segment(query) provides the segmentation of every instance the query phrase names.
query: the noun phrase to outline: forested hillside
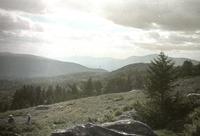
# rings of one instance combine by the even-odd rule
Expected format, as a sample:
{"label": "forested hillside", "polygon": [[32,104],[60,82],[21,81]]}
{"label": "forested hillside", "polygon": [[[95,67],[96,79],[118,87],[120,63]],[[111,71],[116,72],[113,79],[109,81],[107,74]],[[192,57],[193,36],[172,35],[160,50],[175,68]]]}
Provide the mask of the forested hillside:
{"label": "forested hillside", "polygon": [[57,61],[59,60],[54,60],[42,57],[32,55],[20,54],[4,53],[0,53],[0,65],[1,63],[0,72],[0,79],[20,79],[25,78],[25,79],[29,78],[40,77],[49,77],[62,75],[75,73],[88,72],[106,72],[105,70],[101,69],[94,69],[88,68],[79,64],[67,62]]}

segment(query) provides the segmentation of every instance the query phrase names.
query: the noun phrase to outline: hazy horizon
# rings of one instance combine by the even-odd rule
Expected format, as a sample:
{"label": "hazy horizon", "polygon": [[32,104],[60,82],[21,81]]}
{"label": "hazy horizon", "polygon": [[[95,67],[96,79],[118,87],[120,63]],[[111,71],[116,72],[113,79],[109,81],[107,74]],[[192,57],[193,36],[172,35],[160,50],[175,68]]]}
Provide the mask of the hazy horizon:
{"label": "hazy horizon", "polygon": [[200,25],[199,6],[200,2],[197,0],[187,0],[183,1],[177,0],[168,0],[147,2],[146,0],[136,1],[138,0],[117,0],[87,0],[85,1],[77,0],[8,0],[0,0],[0,52],[9,52],[27,54],[31,54],[50,58],[59,59],[67,58],[73,56],[87,56],[101,58],[107,57],[112,58],[123,59],[132,56],[142,56],[152,54],[158,54],[161,50],[171,57],[186,58],[200,60]]}
{"label": "hazy horizon", "polygon": [[[144,57],[148,56],[159,55],[160,51],[159,53],[150,54],[140,55],[134,55],[123,58],[107,57],[99,56],[101,57],[95,56],[70,56],[62,58],[58,58],[46,56],[43,56],[39,54],[23,53],[14,52],[10,52],[8,51],[4,52],[0,51],[0,54],[3,53],[22,55],[31,55],[40,57],[44,57],[44,58],[56,60],[61,61],[67,62],[68,61],[72,61],[72,63],[75,58],[80,58],[78,59],[82,58],[82,59],[86,58],[101,59],[108,59],[119,60],[123,60],[128,59],[132,57]],[[181,58],[179,59],[183,58],[188,59],[199,61],[200,61],[200,58],[194,59],[190,57],[178,57],[180,56],[175,57],[172,55],[165,54],[169,57],[176,58]]]}

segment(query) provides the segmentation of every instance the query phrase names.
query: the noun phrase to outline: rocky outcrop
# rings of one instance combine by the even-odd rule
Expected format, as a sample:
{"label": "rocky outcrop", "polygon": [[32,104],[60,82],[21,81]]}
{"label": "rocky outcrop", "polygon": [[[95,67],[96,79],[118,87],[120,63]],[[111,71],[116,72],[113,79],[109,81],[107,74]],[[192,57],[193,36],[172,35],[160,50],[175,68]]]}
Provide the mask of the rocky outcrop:
{"label": "rocky outcrop", "polygon": [[72,128],[70,128],[63,130],[57,130],[54,132],[53,132],[51,136],[142,136],[156,136],[156,135],[149,126],[141,122],[132,120],[122,120],[115,122],[107,123],[100,125],[91,124],[91,123],[84,125],[77,126]]}
{"label": "rocky outcrop", "polygon": [[131,134],[137,134],[147,136],[156,136],[156,135],[150,127],[146,124],[139,121],[127,119],[128,120],[121,120],[114,122],[106,123],[101,126],[109,129],[110,129],[119,131]]}
{"label": "rocky outcrop", "polygon": [[198,93],[188,93],[190,94],[186,94],[188,95],[186,96],[193,105],[200,106],[200,94]]}
{"label": "rocky outcrop", "polygon": [[50,107],[47,105],[40,105],[36,107],[35,110],[48,110]]}
{"label": "rocky outcrop", "polygon": [[115,120],[123,120],[127,119],[125,120],[129,119],[133,119],[138,118],[137,112],[133,109],[134,110],[128,111],[123,112],[121,115],[115,117]]}

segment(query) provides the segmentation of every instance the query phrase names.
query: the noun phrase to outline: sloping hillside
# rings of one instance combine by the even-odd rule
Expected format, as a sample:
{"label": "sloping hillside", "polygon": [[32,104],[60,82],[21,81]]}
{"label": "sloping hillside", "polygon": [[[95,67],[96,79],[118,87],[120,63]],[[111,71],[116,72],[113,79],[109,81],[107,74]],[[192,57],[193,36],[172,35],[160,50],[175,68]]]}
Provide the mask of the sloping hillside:
{"label": "sloping hillside", "polygon": [[[86,57],[74,57],[66,58],[67,61],[78,63],[85,66],[93,68],[102,68],[111,71],[115,70],[130,64],[137,63],[150,63],[153,59],[158,57],[158,54],[149,54],[151,55],[141,56],[133,56],[123,59],[105,58]],[[189,59],[187,58],[182,58],[168,57],[171,59],[175,62],[176,65],[182,65],[185,60],[190,60],[194,63],[192,64],[197,64],[198,62],[199,61]]]}
{"label": "sloping hillside", "polygon": [[105,72],[105,70],[99,69],[91,69],[75,63],[64,62],[50,59],[45,58],[37,56],[21,54],[1,53],[0,54],[0,65],[1,63],[0,72],[0,77],[1,79],[10,78],[23,78],[42,77],[48,77],[61,75],[68,74],[84,72]]}
{"label": "sloping hillside", "polygon": [[[158,54],[150,54],[152,55],[140,56],[134,56],[130,57],[125,60],[127,64],[128,62],[129,64],[134,62],[135,63],[149,63],[154,59],[158,57]],[[198,61],[187,58],[182,58],[170,57],[169,55],[169,59],[172,59],[175,63],[175,65],[182,65],[185,60],[191,60],[193,64],[196,64],[194,65],[198,64]]]}
{"label": "sloping hillside", "polygon": [[[120,115],[129,111],[133,109],[133,104],[137,101],[144,101],[144,93],[140,90],[134,90],[129,92],[123,93],[106,94],[104,95],[91,97],[73,100],[59,103],[51,105],[34,107],[30,108],[13,111],[9,111],[4,113],[0,113],[0,128],[1,130],[5,129],[8,115],[13,114],[16,122],[16,127],[17,127],[15,131],[19,132],[26,136],[28,135],[31,136],[48,136],[52,131],[56,129],[60,129],[73,126],[79,124],[90,122],[100,123],[110,121],[117,120]],[[192,78],[179,79],[176,83],[176,89],[181,91],[181,88],[186,88],[187,92],[194,92],[196,89],[199,93],[199,87],[198,82],[199,84],[200,77],[194,77]],[[31,114],[33,120],[30,126],[25,124],[27,112]]]}
{"label": "sloping hillside", "polygon": [[128,75],[138,73],[145,73],[148,67],[148,63],[134,63],[136,64],[131,64],[123,67],[114,71],[111,72],[106,75],[109,77],[114,77],[124,75]]}
{"label": "sloping hillside", "polygon": [[[64,102],[46,106],[46,109],[41,110],[41,107],[36,107],[25,109],[15,111],[11,111],[4,113],[0,113],[0,129],[3,129],[3,127],[6,123],[8,115],[13,114],[14,115],[17,128],[18,131],[24,135],[35,136],[49,136],[52,131],[56,129],[60,129],[83,123],[90,122],[90,121],[98,123],[110,121],[114,120],[117,116],[121,115],[121,113],[131,109],[132,106],[137,100],[142,101],[143,99],[143,95],[141,91],[132,91],[132,92],[113,94],[109,94],[93,97],[85,98]],[[30,113],[32,116],[33,122],[32,120],[32,125],[29,126],[25,124],[26,118],[27,113]]]}
{"label": "sloping hillside", "polygon": [[178,79],[175,84],[176,88],[176,90],[184,94],[191,93],[200,93],[200,76],[195,76],[197,77],[190,77]]}

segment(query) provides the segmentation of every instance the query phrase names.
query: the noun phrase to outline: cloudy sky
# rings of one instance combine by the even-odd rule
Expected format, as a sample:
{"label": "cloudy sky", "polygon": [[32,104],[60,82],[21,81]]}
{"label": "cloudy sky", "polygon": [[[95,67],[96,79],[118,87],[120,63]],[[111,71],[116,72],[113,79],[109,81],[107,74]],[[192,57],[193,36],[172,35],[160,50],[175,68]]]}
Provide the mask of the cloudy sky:
{"label": "cloudy sky", "polygon": [[25,53],[39,55],[53,58],[62,59],[71,56],[85,56],[102,57],[125,58],[131,56],[140,56],[165,51],[168,55],[178,57],[188,57],[200,60],[200,0],[0,0],[0,52],[6,52]]}

